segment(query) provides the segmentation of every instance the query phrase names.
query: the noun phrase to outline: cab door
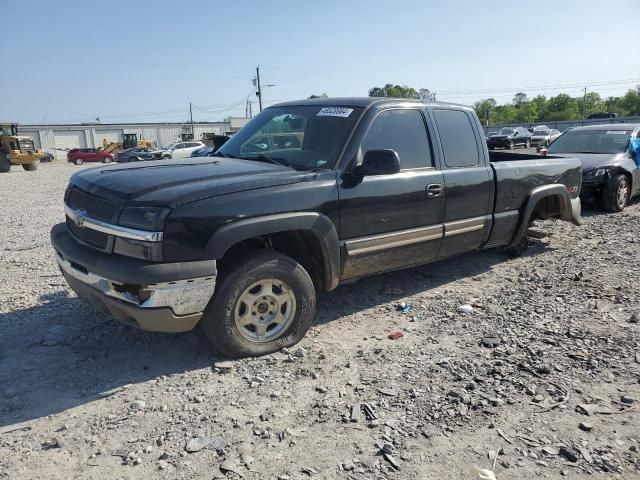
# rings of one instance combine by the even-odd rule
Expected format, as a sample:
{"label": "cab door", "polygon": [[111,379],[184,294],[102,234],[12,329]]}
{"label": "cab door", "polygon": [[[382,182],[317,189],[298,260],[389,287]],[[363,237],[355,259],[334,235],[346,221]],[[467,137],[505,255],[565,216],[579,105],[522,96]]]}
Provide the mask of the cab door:
{"label": "cab door", "polygon": [[357,178],[346,172],[339,181],[340,229],[343,242],[343,278],[352,278],[396,268],[425,263],[438,257],[442,235],[445,192],[442,172],[435,167],[431,144],[423,112],[417,108],[394,108],[379,112],[371,122],[358,151],[361,158],[368,150],[383,149],[394,150],[398,155],[400,163],[400,172],[393,174],[374,175]]}
{"label": "cab door", "polygon": [[494,186],[493,172],[485,155],[486,150],[482,144],[483,139],[474,115],[464,109],[434,108],[432,112],[434,117],[439,139],[445,192],[444,235],[439,256],[445,257],[478,249],[484,243],[492,225]]}

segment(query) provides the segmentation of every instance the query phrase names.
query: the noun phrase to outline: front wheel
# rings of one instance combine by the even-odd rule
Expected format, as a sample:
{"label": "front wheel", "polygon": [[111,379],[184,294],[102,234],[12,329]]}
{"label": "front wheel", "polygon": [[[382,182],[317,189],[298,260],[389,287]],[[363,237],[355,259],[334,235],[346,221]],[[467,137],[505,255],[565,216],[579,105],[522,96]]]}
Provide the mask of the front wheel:
{"label": "front wheel", "polygon": [[36,171],[38,167],[38,164],[35,162],[27,164],[22,164],[23,169],[26,171]]}
{"label": "front wheel", "polygon": [[626,207],[630,196],[630,184],[627,176],[623,174],[617,174],[612,176],[605,185],[602,198],[605,209],[612,212],[620,212]]}
{"label": "front wheel", "polygon": [[81,165],[85,162],[84,161],[82,158],[79,158],[75,159],[74,163],[77,165]]}
{"label": "front wheel", "polygon": [[528,150],[531,146],[531,142],[530,139],[527,139],[525,145]]}
{"label": "front wheel", "polygon": [[106,157],[103,159],[103,163],[111,163],[112,159],[111,157]]}
{"label": "front wheel", "polygon": [[303,338],[314,319],[316,307],[316,298],[314,286],[308,273],[301,265],[291,258],[279,252],[256,252],[241,261],[237,261],[237,266],[228,273],[217,287],[215,295],[205,311],[202,323],[206,335],[216,351],[227,357],[232,358],[265,355],[296,344]]}
{"label": "front wheel", "polygon": [[508,147],[510,150],[514,150],[515,148],[515,144],[513,140],[512,139],[509,143]]}

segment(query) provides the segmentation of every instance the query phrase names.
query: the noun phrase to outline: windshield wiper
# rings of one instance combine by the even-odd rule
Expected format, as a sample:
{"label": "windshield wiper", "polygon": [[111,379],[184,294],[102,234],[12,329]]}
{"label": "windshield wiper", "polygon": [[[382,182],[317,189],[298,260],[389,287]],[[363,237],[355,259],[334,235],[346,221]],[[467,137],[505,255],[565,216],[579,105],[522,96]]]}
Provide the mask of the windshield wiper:
{"label": "windshield wiper", "polygon": [[286,167],[293,168],[291,165],[286,163],[284,159],[277,157],[273,157],[262,155],[258,155],[254,157],[244,157],[244,159],[271,163],[277,165]]}
{"label": "windshield wiper", "polygon": [[237,159],[240,158],[233,155],[227,154],[223,152],[219,151],[216,151],[212,156],[216,156],[226,158],[230,158]]}

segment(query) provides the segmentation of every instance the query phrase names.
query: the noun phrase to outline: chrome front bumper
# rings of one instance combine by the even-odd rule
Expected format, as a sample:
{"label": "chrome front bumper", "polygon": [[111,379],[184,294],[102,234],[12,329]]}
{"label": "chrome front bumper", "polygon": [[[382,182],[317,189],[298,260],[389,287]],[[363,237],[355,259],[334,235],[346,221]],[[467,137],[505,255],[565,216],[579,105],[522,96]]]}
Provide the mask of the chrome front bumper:
{"label": "chrome front bumper", "polygon": [[133,285],[109,279],[91,272],[76,268],[73,263],[65,259],[56,251],[56,259],[68,283],[78,295],[101,311],[119,320],[146,330],[154,331],[175,332],[191,330],[200,319],[215,290],[216,277],[212,276],[150,284]]}

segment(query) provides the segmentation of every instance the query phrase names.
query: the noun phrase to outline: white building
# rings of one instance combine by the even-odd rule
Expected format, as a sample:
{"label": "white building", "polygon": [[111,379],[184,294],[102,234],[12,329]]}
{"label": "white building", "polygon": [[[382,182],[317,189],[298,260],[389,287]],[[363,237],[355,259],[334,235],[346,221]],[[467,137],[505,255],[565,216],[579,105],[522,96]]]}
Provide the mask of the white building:
{"label": "white building", "polygon": [[[163,147],[182,140],[182,134],[191,134],[191,125],[187,123],[146,123],[124,124],[109,124],[97,123],[95,124],[60,124],[38,125],[18,125],[18,134],[32,137],[36,147],[54,155],[56,159],[65,160],[67,151],[74,148],[101,148],[104,142],[121,142],[124,134],[137,134],[139,140],[152,140],[158,148]],[[225,135],[233,133],[246,123],[247,119],[241,118],[233,118],[225,122],[204,122],[194,123],[193,140],[201,140],[204,133],[214,133],[218,135]]]}

